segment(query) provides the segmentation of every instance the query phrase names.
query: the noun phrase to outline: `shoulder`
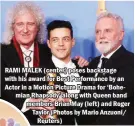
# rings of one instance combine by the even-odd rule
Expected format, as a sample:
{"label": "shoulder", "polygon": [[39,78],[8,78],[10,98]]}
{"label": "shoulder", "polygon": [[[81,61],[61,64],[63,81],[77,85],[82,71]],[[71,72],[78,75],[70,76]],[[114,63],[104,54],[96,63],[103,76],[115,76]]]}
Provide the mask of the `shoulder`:
{"label": "shoulder", "polygon": [[125,50],[123,54],[119,57],[119,62],[121,62],[121,63],[126,65],[129,64],[133,66],[134,64],[134,53],[131,52],[127,50]]}
{"label": "shoulder", "polygon": [[126,50],[124,54],[126,57],[126,58],[130,59],[134,59],[134,53],[130,52],[131,51]]}
{"label": "shoulder", "polygon": [[78,60],[72,59],[72,61],[78,69],[79,66],[78,63]]}
{"label": "shoulder", "polygon": [[49,47],[48,48],[47,44],[38,44],[39,50],[45,52],[51,53]]}
{"label": "shoulder", "polygon": [[12,47],[12,44],[8,44],[8,45],[1,43],[0,45],[2,50],[3,49],[7,49]]}
{"label": "shoulder", "polygon": [[8,52],[12,52],[12,51],[14,48],[13,44],[6,45],[4,44],[0,44],[1,50],[1,54],[6,54]]}
{"label": "shoulder", "polygon": [[39,48],[45,48],[43,49],[47,48],[49,49],[49,48],[46,43],[42,44],[38,44]]}

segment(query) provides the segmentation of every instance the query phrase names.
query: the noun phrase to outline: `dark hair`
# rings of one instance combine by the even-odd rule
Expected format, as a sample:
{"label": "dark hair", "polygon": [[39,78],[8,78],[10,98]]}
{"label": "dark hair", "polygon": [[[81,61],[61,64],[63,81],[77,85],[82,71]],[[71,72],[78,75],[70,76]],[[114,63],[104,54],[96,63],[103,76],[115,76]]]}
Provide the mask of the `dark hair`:
{"label": "dark hair", "polygon": [[70,29],[72,39],[73,37],[73,31],[71,23],[69,21],[59,20],[55,20],[51,22],[47,25],[48,35],[48,40],[50,38],[50,34],[51,30],[53,30],[57,28],[66,28]]}

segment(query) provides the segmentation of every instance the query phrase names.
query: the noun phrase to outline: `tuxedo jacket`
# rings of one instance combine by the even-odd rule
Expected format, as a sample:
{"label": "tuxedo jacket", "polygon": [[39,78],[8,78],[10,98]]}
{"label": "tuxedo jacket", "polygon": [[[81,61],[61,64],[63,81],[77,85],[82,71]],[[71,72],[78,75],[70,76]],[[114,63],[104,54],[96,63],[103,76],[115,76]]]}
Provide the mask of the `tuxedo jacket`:
{"label": "tuxedo jacket", "polygon": [[[90,121],[86,120],[87,124],[100,125],[127,125],[134,124],[134,84],[134,54],[128,51],[122,46],[108,59],[108,60],[104,67],[107,69],[112,69],[112,68],[117,70],[117,72],[112,74],[106,73],[107,74],[102,74],[102,77],[109,77],[109,76],[117,78],[115,79],[117,80],[113,83],[109,82],[100,82],[90,83],[97,86],[98,84],[100,85],[104,85],[106,86],[110,84],[114,86],[115,85],[122,86],[126,87],[122,90],[109,90],[107,87],[105,90],[99,91],[101,90],[96,90],[96,93],[101,94],[111,94],[113,93],[118,94],[122,94],[127,93],[127,98],[111,98],[94,99],[94,98],[90,100],[96,100],[101,102],[104,101],[108,102],[112,101],[125,102],[130,102],[130,106],[128,107],[126,107],[122,110],[126,110],[126,112],[124,116],[114,115],[104,115],[94,116],[97,117],[93,120],[92,124]],[[95,58],[90,62],[89,66],[89,69],[96,69],[100,60],[100,56]],[[99,109],[99,111],[104,108],[106,110],[111,111],[120,110],[123,108],[116,106],[118,107],[114,107],[104,107]],[[117,81],[118,77],[123,77],[124,79],[124,81]],[[93,77],[96,75],[93,73],[91,74],[88,75],[92,77]],[[91,117],[89,117],[89,120],[90,120]]]}
{"label": "tuxedo jacket", "polygon": [[[78,123],[78,119],[80,118],[78,118],[74,115],[74,111],[75,109],[78,110],[79,108],[75,106],[73,107],[68,106],[70,107],[64,106],[62,107],[57,107],[56,109],[60,110],[61,111],[65,110],[69,111],[73,111],[73,115],[68,115],[64,116],[62,115],[58,117],[62,118],[62,125],[75,125],[75,118]],[[56,69],[56,67],[52,61],[53,60],[49,60],[47,63],[46,65],[45,63],[46,68],[51,69]],[[55,84],[57,84],[61,86],[64,86],[65,85],[63,81],[59,81],[57,82],[56,80]],[[72,61],[75,65],[77,69],[81,69],[78,65],[76,60],[72,60]],[[72,99],[72,101],[76,101],[75,100],[78,102],[82,101],[84,99]],[[79,73],[80,76],[86,76],[86,74],[84,73]],[[67,93],[67,90],[60,90],[63,92]],[[82,93],[85,91],[81,90],[80,89],[80,93]],[[60,76],[60,75],[58,72],[56,76]],[[82,82],[82,85],[85,85],[85,82]],[[84,68],[86,67],[82,68],[82,69],[86,69]]]}

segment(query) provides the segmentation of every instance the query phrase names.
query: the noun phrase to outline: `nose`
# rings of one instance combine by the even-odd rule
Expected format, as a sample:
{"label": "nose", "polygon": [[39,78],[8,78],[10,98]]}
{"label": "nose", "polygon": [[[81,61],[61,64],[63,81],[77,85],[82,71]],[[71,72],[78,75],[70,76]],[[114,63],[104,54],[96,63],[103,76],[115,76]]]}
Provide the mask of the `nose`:
{"label": "nose", "polygon": [[64,44],[63,40],[61,39],[60,38],[59,45],[59,46],[63,46]]}
{"label": "nose", "polygon": [[28,32],[28,26],[25,24],[23,28],[23,32],[26,33]]}
{"label": "nose", "polygon": [[100,34],[100,39],[105,39],[105,32],[103,30]]}

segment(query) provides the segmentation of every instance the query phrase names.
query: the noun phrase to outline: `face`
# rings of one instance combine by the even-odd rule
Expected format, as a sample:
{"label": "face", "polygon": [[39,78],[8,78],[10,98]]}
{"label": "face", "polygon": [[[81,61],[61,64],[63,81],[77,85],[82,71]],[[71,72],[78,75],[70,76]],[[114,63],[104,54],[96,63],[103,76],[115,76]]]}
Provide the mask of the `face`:
{"label": "face", "polygon": [[96,25],[96,31],[95,29],[96,39],[96,47],[102,54],[106,55],[110,53],[116,49],[117,49],[118,45],[119,47],[123,38],[124,33],[121,29],[120,31],[120,27],[119,25],[115,19],[111,18],[104,17],[104,18],[99,19],[99,20]]}
{"label": "face", "polygon": [[15,37],[18,43],[27,48],[29,48],[31,46],[35,39],[37,34],[38,28],[36,22],[36,20],[32,13],[28,11],[22,11],[22,13],[17,14],[17,16],[15,18],[15,22],[13,26],[13,29]]}
{"label": "face", "polygon": [[51,50],[52,54],[55,56],[59,59],[65,62],[66,63],[70,60],[71,50],[75,43],[74,39],[71,36],[70,29],[66,28],[55,28],[57,29],[51,30],[50,34],[50,38],[47,42],[48,46]]}

